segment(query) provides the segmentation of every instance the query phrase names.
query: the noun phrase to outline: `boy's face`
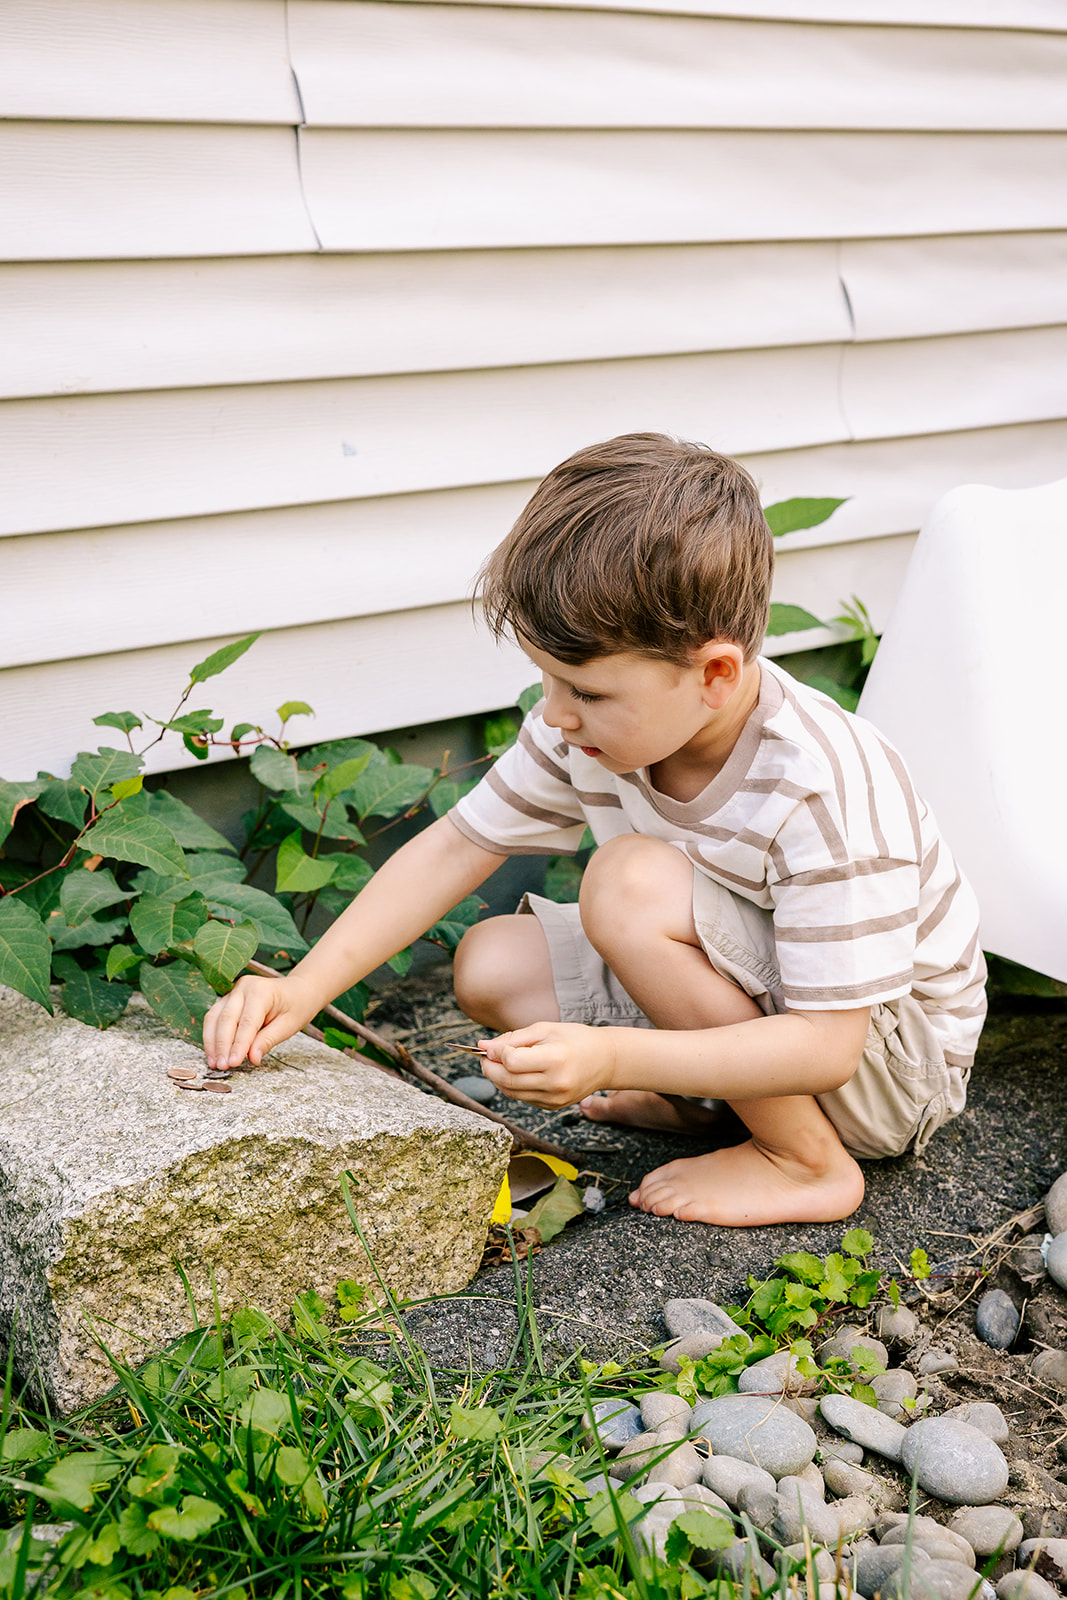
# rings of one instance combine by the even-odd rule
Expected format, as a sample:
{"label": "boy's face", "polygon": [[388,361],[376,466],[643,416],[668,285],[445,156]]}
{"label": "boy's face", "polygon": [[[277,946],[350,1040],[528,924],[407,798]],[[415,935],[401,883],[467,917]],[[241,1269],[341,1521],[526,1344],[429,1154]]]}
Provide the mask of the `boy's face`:
{"label": "boy's face", "polygon": [[614,773],[625,774],[662,762],[699,737],[716,715],[713,706],[709,707],[703,661],[682,666],[629,653],[614,654],[577,666],[567,665],[520,639],[524,650],[541,674],[546,701],[542,715],[546,724],[559,730],[564,739]]}

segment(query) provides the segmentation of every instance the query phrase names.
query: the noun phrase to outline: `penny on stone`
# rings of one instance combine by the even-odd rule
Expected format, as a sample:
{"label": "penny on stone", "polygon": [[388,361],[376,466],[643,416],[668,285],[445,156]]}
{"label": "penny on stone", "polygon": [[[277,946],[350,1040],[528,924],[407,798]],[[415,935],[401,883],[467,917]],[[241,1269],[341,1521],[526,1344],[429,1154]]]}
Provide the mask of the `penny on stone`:
{"label": "penny on stone", "polygon": [[212,1091],[219,1094],[228,1094],[233,1091],[229,1083],[211,1080],[209,1080],[197,1086],[209,1091]]}
{"label": "penny on stone", "polygon": [[182,1079],[177,1081],[177,1087],[186,1090],[202,1091],[206,1086],[204,1082],[199,1080],[190,1080]]}
{"label": "penny on stone", "polygon": [[167,1076],[174,1080],[190,1080],[196,1078],[196,1073],[193,1069],[178,1067],[172,1067],[167,1069]]}

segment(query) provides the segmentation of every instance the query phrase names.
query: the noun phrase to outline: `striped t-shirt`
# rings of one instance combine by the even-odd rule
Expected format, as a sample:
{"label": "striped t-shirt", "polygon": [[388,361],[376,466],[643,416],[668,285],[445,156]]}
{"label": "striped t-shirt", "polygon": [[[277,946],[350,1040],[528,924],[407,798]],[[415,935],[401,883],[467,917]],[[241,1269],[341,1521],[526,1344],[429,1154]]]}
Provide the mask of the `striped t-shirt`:
{"label": "striped t-shirt", "polygon": [[951,1065],[970,1066],[985,1012],[985,966],[978,939],[978,905],[897,753],[872,725],[794,679],[774,662],[761,658],[761,697],[722,769],[696,799],[682,803],[655,790],[646,770],[615,776],[543,723],[538,706],[526,718],[517,742],[449,814],[461,833],[485,849],[503,854],[574,854],[588,825],[597,844],[629,831],[660,839],[684,849],[699,871],[772,914],[784,1005],[793,1010],[855,1009],[912,994],[931,1018]]}

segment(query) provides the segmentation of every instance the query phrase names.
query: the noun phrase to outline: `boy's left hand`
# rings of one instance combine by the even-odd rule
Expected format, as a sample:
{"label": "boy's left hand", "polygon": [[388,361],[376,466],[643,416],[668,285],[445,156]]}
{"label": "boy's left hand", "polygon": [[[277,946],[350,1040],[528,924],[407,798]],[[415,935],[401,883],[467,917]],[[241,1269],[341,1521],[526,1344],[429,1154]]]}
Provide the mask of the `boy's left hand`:
{"label": "boy's left hand", "polygon": [[573,1023],[544,1022],[507,1033],[493,1040],[478,1041],[487,1054],[482,1071],[505,1095],[544,1107],[560,1108],[575,1104],[585,1096],[610,1086],[615,1059],[614,1030]]}

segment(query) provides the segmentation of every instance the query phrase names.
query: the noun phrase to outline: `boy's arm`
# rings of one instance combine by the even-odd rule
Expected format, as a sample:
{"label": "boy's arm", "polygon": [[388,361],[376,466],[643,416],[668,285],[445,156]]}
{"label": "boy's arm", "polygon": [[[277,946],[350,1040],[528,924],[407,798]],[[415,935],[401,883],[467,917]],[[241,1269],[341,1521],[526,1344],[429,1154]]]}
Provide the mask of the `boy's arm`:
{"label": "boy's arm", "polygon": [[205,1016],[204,1046],[210,1065],[235,1066],[246,1057],[257,1065],[266,1051],[300,1030],[326,1004],[413,941],[501,866],[504,858],[471,842],[444,816],[407,843],[381,866],[366,886],[291,972],[277,980],[245,976]]}
{"label": "boy's arm", "polygon": [[542,1023],[483,1042],[490,1054],[484,1071],[504,1092],[539,1105],[557,1107],[571,1104],[598,1089],[650,1089],[660,1093],[738,1101],[825,1093],[846,1083],[858,1066],[866,1042],[870,1013],[867,1007],[844,1011],[797,1011],[704,1030],[657,1030],[626,1028],[590,1028],[580,1024]]}

